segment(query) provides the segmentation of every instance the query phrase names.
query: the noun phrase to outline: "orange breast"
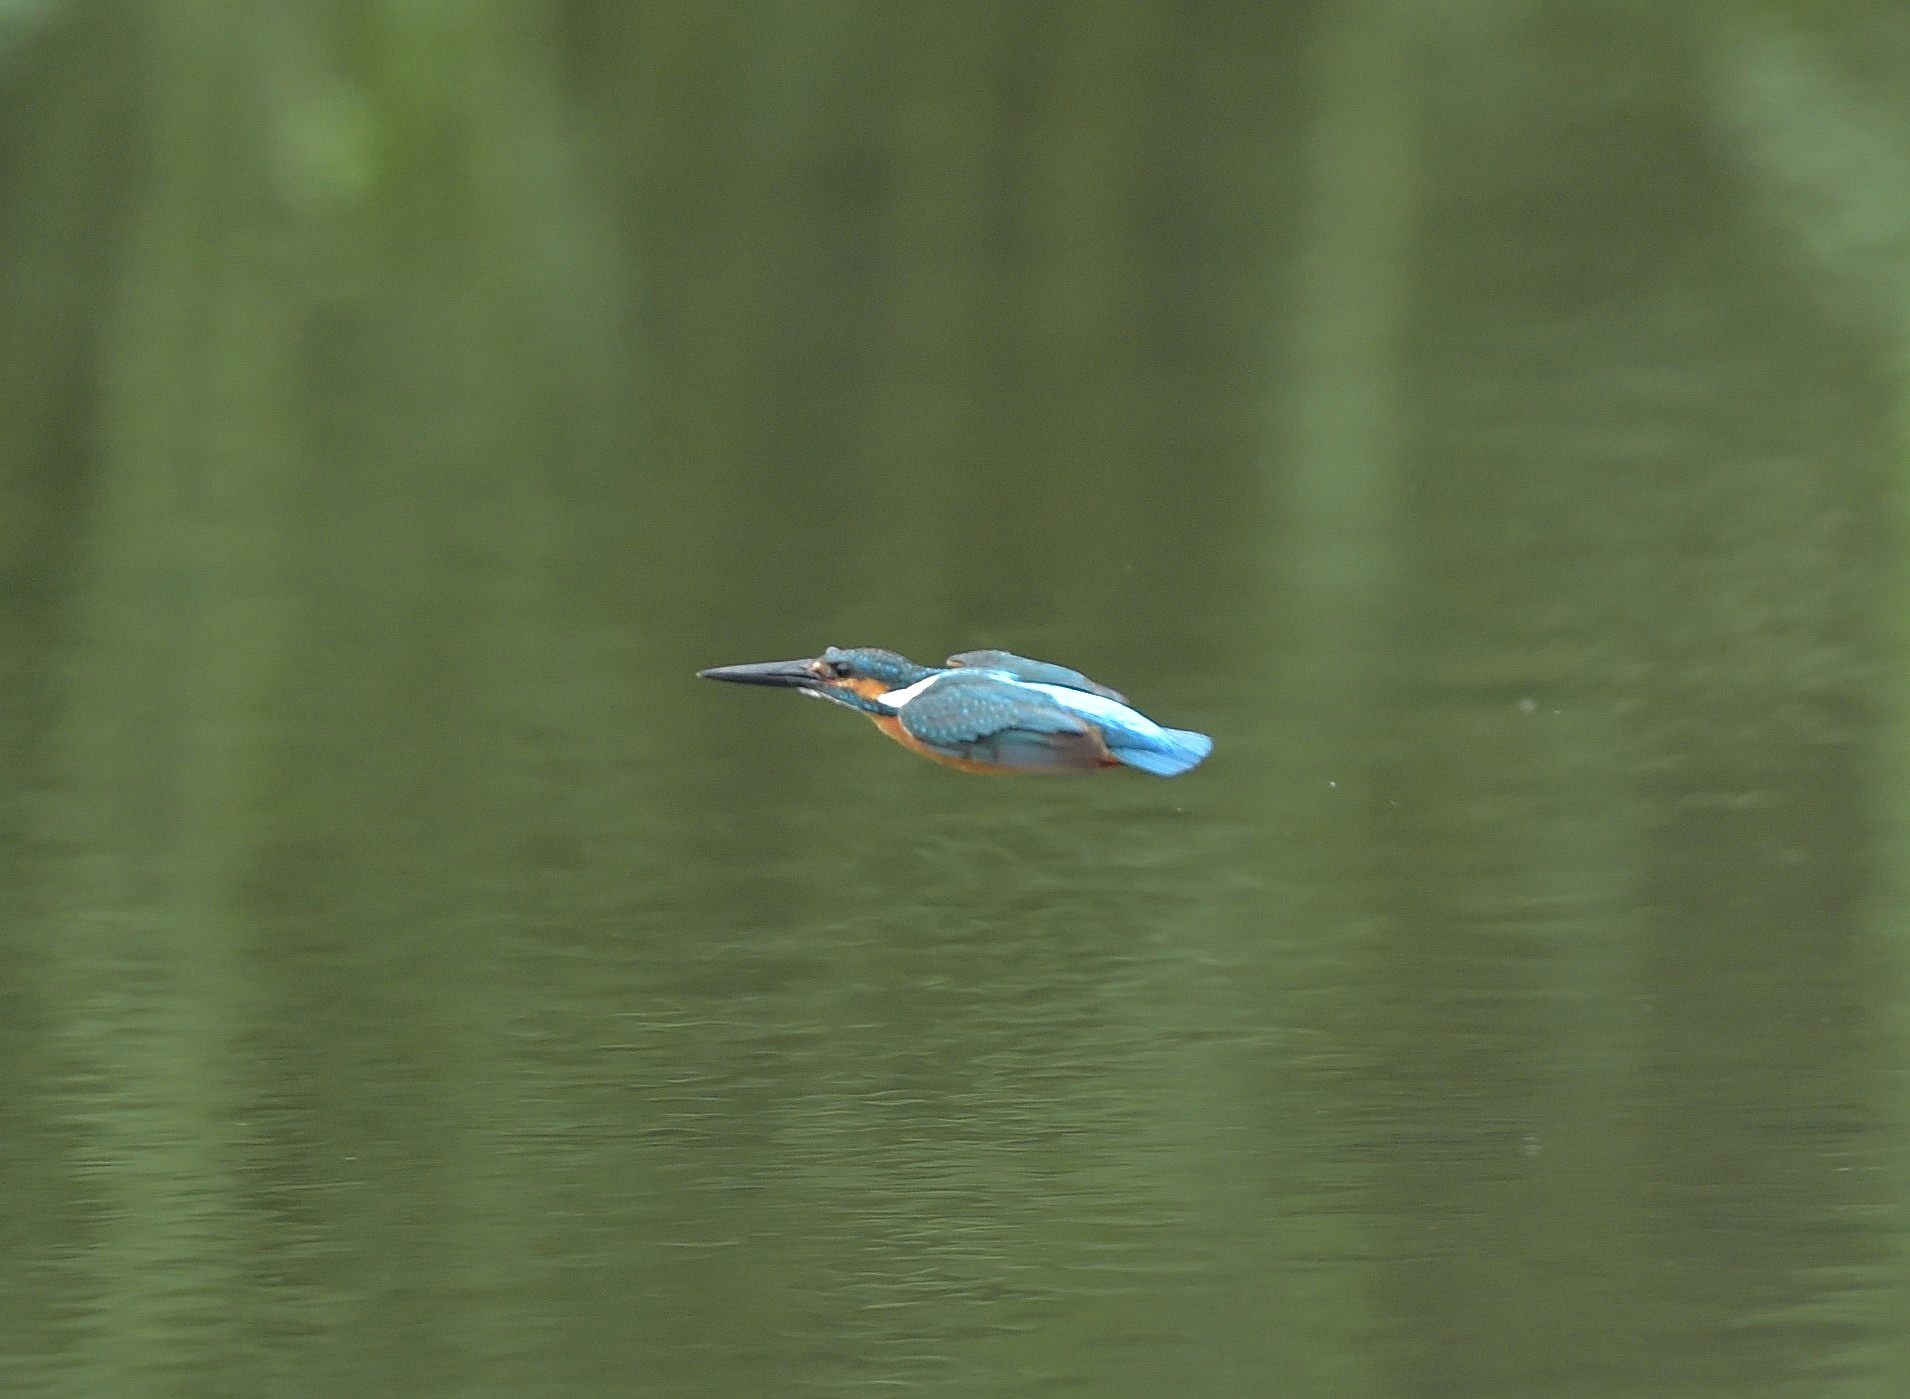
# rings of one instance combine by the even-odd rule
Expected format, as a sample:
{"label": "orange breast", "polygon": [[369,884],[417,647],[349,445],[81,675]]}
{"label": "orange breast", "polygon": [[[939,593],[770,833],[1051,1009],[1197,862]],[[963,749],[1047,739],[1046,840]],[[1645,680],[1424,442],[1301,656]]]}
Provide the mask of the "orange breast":
{"label": "orange breast", "polygon": [[[870,714],[869,718],[885,735],[905,747],[940,764],[968,772],[998,775],[1069,771],[1065,768],[1024,768],[950,756],[925,745],[908,732],[895,716]],[[1100,766],[1119,766],[1118,761],[1103,751]]]}

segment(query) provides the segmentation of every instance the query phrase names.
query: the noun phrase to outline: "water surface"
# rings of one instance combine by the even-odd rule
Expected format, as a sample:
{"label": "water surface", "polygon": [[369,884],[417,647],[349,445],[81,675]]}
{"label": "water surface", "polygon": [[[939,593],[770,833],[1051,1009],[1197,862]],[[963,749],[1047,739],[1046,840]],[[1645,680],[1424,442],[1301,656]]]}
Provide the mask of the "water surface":
{"label": "water surface", "polygon": [[[17,1394],[1750,1396],[1902,1393],[1905,1274],[1903,460],[1904,34],[1885,5],[1794,28],[1782,8],[1453,7],[1436,28],[1387,5],[1041,6],[267,6],[248,21],[131,2],[27,6],[0,38],[0,984],[0,1374]],[[804,654],[834,642],[942,653],[1001,645],[1077,665],[1219,746],[1187,779],[979,780],[922,764],[839,710],[696,682],[699,666]]]}

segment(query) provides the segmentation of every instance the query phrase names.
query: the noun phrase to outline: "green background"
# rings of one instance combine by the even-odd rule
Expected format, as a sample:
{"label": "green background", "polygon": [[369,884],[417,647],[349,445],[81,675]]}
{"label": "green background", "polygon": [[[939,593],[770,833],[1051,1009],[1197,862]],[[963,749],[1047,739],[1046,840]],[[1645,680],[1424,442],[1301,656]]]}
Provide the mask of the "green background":
{"label": "green background", "polygon": [[[1060,0],[9,0],[0,22],[0,1381],[11,1395],[335,1395],[1898,1396],[1908,1392],[1910,636],[1910,12],[1894,2]],[[841,711],[694,681],[699,666],[812,654],[830,643],[942,654],[1001,645],[1077,666],[1219,745],[1186,779],[980,780],[922,764]]]}

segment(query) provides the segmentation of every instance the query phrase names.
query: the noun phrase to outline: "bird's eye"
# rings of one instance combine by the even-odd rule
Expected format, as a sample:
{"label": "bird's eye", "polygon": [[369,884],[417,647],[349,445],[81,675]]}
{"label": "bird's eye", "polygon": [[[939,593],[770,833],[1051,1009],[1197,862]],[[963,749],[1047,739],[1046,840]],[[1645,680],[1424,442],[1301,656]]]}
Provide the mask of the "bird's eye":
{"label": "bird's eye", "polygon": [[829,671],[836,679],[847,679],[852,673],[852,667],[848,662],[840,661],[835,661],[828,664]]}

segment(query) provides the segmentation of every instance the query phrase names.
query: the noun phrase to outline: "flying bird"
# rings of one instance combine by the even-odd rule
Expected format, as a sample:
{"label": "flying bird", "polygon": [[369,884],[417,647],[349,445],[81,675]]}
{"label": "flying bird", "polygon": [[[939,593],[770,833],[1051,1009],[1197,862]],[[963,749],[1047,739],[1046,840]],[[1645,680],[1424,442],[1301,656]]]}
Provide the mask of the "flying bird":
{"label": "flying bird", "polygon": [[703,678],[733,683],[788,688],[862,712],[887,736],[930,759],[966,771],[988,773],[1067,772],[1126,766],[1159,776],[1175,776],[1193,769],[1212,752],[1212,738],[1194,731],[1162,727],[1131,706],[1122,694],[1065,667],[996,650],[976,650],[952,655],[943,667],[923,666],[884,648],[830,648],[812,659],[721,666],[697,672]]}

